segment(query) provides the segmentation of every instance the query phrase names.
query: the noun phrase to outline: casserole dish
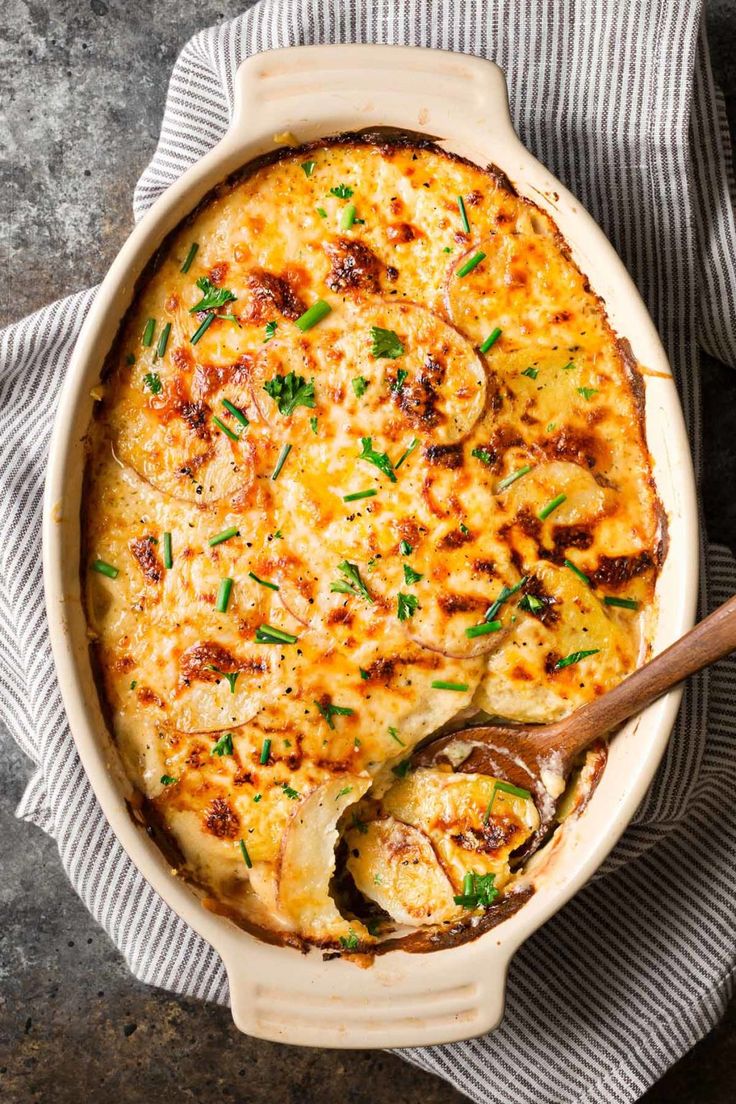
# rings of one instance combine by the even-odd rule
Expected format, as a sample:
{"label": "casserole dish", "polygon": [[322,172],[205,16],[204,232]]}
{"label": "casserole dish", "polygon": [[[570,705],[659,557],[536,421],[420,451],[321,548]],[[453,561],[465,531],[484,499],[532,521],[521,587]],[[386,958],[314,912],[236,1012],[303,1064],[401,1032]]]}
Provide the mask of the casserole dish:
{"label": "casserole dish", "polygon": [[165,237],[214,185],[248,161],[274,148],[274,135],[289,131],[305,141],[371,126],[391,126],[441,138],[441,146],[478,164],[493,163],[555,220],[580,268],[605,302],[613,328],[627,338],[646,375],[646,427],[658,492],[668,516],[670,548],[656,587],[661,609],[651,644],[658,651],[692,624],[696,581],[696,528],[692,471],[676,392],[651,321],[613,250],[575,201],[521,146],[511,128],[502,73],[490,62],[432,51],[384,47],[313,47],[270,52],[248,60],[237,73],[235,118],[226,137],[163,196],[135,230],[107,276],[80,337],[61,402],[52,444],[45,507],[44,562],[51,637],[64,701],[81,756],[106,815],[128,853],[156,889],[222,956],[229,976],[234,1019],[240,1028],[259,1037],[311,1045],[407,1046],[446,1042],[478,1034],[496,1025],[501,1016],[506,968],[515,948],[588,879],[627,824],[650,781],[668,737],[677,704],[676,694],[652,707],[616,740],[603,778],[583,816],[571,823],[546,856],[536,893],[523,909],[478,940],[422,958],[396,949],[363,971],[346,961],[324,961],[318,951],[300,957],[288,949],[260,943],[226,919],[206,912],[188,887],[170,876],[167,862],[129,813],[125,798],[131,796],[103,719],[89,658],[78,574],[79,528],[83,439],[92,403],[89,395],[144,267]]}

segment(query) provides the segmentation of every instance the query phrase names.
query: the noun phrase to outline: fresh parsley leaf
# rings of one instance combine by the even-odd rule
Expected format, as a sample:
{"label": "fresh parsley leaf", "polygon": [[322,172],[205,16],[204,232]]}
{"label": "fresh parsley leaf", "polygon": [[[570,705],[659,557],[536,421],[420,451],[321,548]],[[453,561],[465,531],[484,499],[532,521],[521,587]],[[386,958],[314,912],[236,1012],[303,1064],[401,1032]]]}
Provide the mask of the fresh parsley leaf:
{"label": "fresh parsley leaf", "polygon": [[455,903],[467,909],[474,909],[480,907],[487,907],[491,905],[498,895],[498,890],[494,887],[495,874],[478,874],[474,872],[469,872],[463,879],[463,893],[454,897]]}
{"label": "fresh parsley leaf", "polygon": [[329,194],[341,199],[350,199],[354,193],[353,189],[345,184],[340,184],[332,188],[331,187]]}
{"label": "fresh parsley leaf", "polygon": [[160,779],[160,783],[165,786],[169,786],[177,783],[179,780],[178,778],[164,774]]}
{"label": "fresh parsley leaf", "polygon": [[352,379],[351,383],[356,397],[360,398],[364,395],[369,385],[370,381],[361,376],[359,376]]}
{"label": "fresh parsley leaf", "polygon": [[296,408],[301,405],[310,408],[315,408],[314,382],[313,378],[308,384],[304,378],[291,371],[285,376],[278,374],[264,384],[264,389],[267,393],[277,404],[280,413],[285,416],[291,415]]}
{"label": "fresh parsley leaf", "polygon": [[352,929],[349,929],[349,933],[347,937],[339,936],[339,941],[343,948],[349,951],[355,951],[359,945],[359,939]]}
{"label": "fresh parsley leaf", "polygon": [[159,374],[154,372],[150,372],[143,375],[144,383],[153,395],[158,395],[162,390],[163,386]]}
{"label": "fresh parsley leaf", "polygon": [[320,218],[325,219],[328,217],[327,212],[323,207],[317,207],[316,209],[318,214]]}
{"label": "fresh parsley leaf", "polygon": [[262,794],[260,793],[256,793],[253,797],[253,802],[256,803],[260,802],[262,799]]}
{"label": "fresh parsley leaf", "polygon": [[296,790],[291,787],[286,783],[282,783],[282,788],[285,795],[292,800],[298,799],[300,795]]}
{"label": "fresh parsley leaf", "polygon": [[392,385],[391,390],[396,393],[400,392],[408,375],[408,371],[404,369],[398,369],[394,383]]}
{"label": "fresh parsley leaf", "polygon": [[417,572],[409,564],[404,564],[403,567],[405,581],[407,585],[412,585],[423,579],[423,574]]}
{"label": "fresh parsley leaf", "polygon": [[346,786],[341,789],[336,796],[336,800],[343,796],[344,796],[352,792],[353,786]]}
{"label": "fresh parsley leaf", "polygon": [[132,680],[130,684],[130,689],[131,691],[137,688],[137,680]]}
{"label": "fresh parsley leaf", "polygon": [[271,321],[266,324],[265,329],[265,337],[263,343],[268,343],[275,335],[278,324],[276,321]]}
{"label": "fresh parsley leaf", "polygon": [[464,534],[464,535],[468,535],[470,532],[469,528],[462,522],[461,522],[459,526],[460,532]]}
{"label": "fresh parsley leaf", "polygon": [[193,313],[214,310],[230,302],[235,301],[237,297],[230,290],[217,287],[204,275],[196,281],[196,285],[203,293],[202,298],[188,312]]}
{"label": "fresh parsley leaf", "polygon": [[531,613],[536,614],[544,608],[544,604],[537,596],[530,594],[525,594],[519,603],[519,608]]}
{"label": "fresh parsley leaf", "polygon": [[536,379],[539,373],[539,370],[533,367],[528,367],[520,373],[522,375],[528,377],[534,380]]}
{"label": "fresh parsley leaf", "polygon": [[395,474],[393,465],[390,459],[386,453],[380,453],[372,448],[372,437],[361,437],[362,450],[359,458],[371,463],[384,473],[388,477],[391,482],[397,482],[397,478]]}
{"label": "fresh parsley leaf", "polygon": [[220,757],[227,755],[233,755],[233,743],[232,734],[226,733],[221,736],[211,749],[211,755],[216,755]]}
{"label": "fresh parsley leaf", "polygon": [[311,416],[309,422],[310,420],[310,426],[313,434],[317,435],[318,431],[318,420],[316,416]]}
{"label": "fresh parsley leaf", "polygon": [[411,767],[411,760],[408,758],[392,767],[392,772],[399,778],[405,778]]}
{"label": "fresh parsley leaf", "polygon": [[399,592],[397,599],[397,616],[400,621],[404,621],[412,618],[419,606],[418,599],[413,595],[409,595]]}
{"label": "fresh parsley leaf", "polygon": [[406,539],[402,539],[399,546],[400,551],[403,556],[407,556],[411,554],[413,550],[412,546]]}
{"label": "fresh parsley leaf", "polygon": [[301,167],[306,177],[308,178],[312,176],[316,163],[315,161],[309,160],[301,163]]}
{"label": "fresh parsley leaf", "polygon": [[377,359],[381,358],[394,359],[404,354],[405,350],[403,344],[398,336],[393,330],[375,327],[371,327],[372,349],[372,356]]}
{"label": "fresh parsley leaf", "polygon": [[487,449],[480,447],[473,449],[471,453],[472,456],[480,460],[485,464],[491,466],[494,461],[492,454]]}
{"label": "fresh parsley leaf", "polygon": [[345,561],[338,565],[338,569],[343,575],[344,579],[333,582],[330,587],[331,592],[351,594],[362,597],[372,605],[374,600],[361,578],[360,571],[357,565]]}
{"label": "fresh parsley leaf", "polygon": [[362,667],[359,667],[360,676],[362,680],[368,680],[370,677],[370,672]]}
{"label": "fresh parsley leaf", "polygon": [[594,394],[598,393],[598,389],[594,388],[582,387],[578,387],[577,391],[586,401],[590,400]]}
{"label": "fresh parsley leaf", "polygon": [[274,532],[273,537],[273,539],[283,539],[283,535],[280,529],[278,529]]}
{"label": "fresh parsley leaf", "polygon": [[315,700],[314,704],[328,725],[331,730],[335,730],[334,716],[351,716],[355,711],[351,708],[338,706],[331,703],[323,704]]}

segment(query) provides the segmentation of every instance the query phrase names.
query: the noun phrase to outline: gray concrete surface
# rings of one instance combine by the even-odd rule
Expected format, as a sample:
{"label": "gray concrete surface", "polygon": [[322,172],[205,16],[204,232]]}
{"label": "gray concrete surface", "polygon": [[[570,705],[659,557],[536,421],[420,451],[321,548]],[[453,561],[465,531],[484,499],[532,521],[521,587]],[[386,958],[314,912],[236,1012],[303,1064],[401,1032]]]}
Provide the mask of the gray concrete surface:
{"label": "gray concrete surface", "polygon": [[[176,998],[135,982],[105,934],[95,925],[62,874],[54,844],[38,831],[13,819],[30,765],[6,736],[0,757],[0,1100],[9,1104],[136,1104],[165,1096],[205,1104],[223,1101],[244,1104],[458,1104],[465,1098],[387,1054],[292,1049],[245,1039],[234,1030],[226,1010]],[[6,1],[0,21],[0,235],[0,326],[61,295],[98,281],[131,227],[131,194],[156,142],[168,75],[178,51],[192,32],[249,7],[247,0],[126,0]],[[710,535],[736,549],[736,374],[713,361],[706,364],[706,475],[704,495]],[[725,1021],[644,1097],[646,1104],[731,1104],[736,1097],[736,1010],[733,1006]],[[708,12],[715,72],[728,97],[732,124],[736,116],[736,0],[712,0]]]}

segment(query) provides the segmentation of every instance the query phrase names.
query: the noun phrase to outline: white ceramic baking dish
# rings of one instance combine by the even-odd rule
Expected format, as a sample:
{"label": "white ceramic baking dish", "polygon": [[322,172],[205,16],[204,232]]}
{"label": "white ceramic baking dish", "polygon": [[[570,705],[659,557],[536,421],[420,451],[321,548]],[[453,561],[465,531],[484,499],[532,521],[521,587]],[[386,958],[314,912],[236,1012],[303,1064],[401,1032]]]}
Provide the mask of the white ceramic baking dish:
{"label": "white ceramic baking dish", "polygon": [[79,578],[80,512],[84,434],[93,408],[90,394],[142,270],[162,240],[214,185],[257,155],[274,148],[274,135],[291,131],[300,141],[381,124],[441,137],[443,146],[480,164],[497,164],[518,189],[550,214],[571,247],[576,260],[606,304],[613,327],[628,340],[645,371],[647,440],[653,457],[657,487],[669,521],[669,551],[658,584],[658,611],[652,644],[657,652],[692,626],[697,584],[697,519],[691,461],[679,402],[662,346],[635,287],[607,239],[574,198],[524,148],[512,130],[503,75],[495,64],[475,57],[415,48],[372,46],[316,46],[273,51],[247,59],[236,73],[234,117],[225,138],[160,198],[131,234],[102,284],[80,335],[60,400],[49,459],[44,516],[44,569],[49,627],[61,691],[79,753],[101,806],[123,847],[160,896],[222,955],[229,979],[233,1016],[238,1027],[253,1036],[295,1044],[343,1047],[401,1047],[442,1043],[480,1034],[496,1026],[502,1016],[507,968],[515,950],[589,879],[623,832],[649,785],[670,734],[679,700],[677,691],[651,706],[615,740],[604,775],[584,814],[556,842],[533,897],[518,913],[473,942],[429,954],[387,953],[369,969],[260,942],[224,918],[205,911],[193,890],[170,873],[169,863],[129,814],[124,797],[130,792],[102,714],[90,664]]}

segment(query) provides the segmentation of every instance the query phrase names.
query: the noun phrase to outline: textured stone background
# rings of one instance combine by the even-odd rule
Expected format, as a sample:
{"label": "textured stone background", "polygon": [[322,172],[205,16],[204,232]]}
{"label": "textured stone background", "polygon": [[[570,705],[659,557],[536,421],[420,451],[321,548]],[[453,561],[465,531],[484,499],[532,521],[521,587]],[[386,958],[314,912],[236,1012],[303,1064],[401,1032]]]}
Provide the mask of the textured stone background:
{"label": "textured stone background", "polygon": [[[218,1101],[258,1104],[459,1104],[465,1098],[393,1057],[381,1053],[298,1050],[250,1040],[237,1034],[226,1010],[174,998],[135,982],[104,933],[96,926],[67,883],[52,841],[12,816],[30,766],[6,737],[0,761],[0,831],[3,859],[0,886],[0,1099],[8,1104],[42,1101],[51,1104],[137,1104],[167,1095],[202,1104]],[[6,0],[0,22],[0,260],[0,325],[25,314],[48,301],[99,281],[131,227],[131,190],[154,149],[169,72],[181,47],[194,31],[248,8],[248,0],[51,0],[47,3]],[[706,510],[711,537],[736,546],[736,376],[712,361],[705,366]],[[727,1020],[644,1097],[647,1104],[732,1104],[736,1096],[736,1010],[733,1006]],[[716,76],[728,95],[732,127],[736,117],[736,0],[712,0],[707,11]]]}

